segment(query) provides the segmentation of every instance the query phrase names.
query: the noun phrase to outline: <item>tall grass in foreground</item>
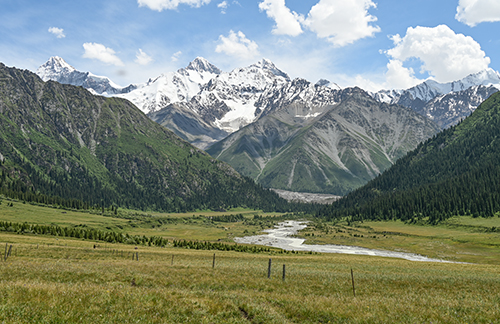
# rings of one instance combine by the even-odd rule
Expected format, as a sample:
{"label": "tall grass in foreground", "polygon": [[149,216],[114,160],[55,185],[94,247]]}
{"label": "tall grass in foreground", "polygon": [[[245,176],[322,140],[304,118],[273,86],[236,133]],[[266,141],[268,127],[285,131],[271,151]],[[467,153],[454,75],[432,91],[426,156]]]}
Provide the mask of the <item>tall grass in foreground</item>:
{"label": "tall grass in foreground", "polygon": [[[216,252],[215,269],[212,269],[213,251],[202,251],[167,248],[151,248],[112,244],[102,245],[94,249],[93,242],[1,234],[0,241],[14,245],[12,256],[0,263],[0,322],[11,323],[246,323],[382,323],[397,322],[420,323],[483,323],[500,322],[500,268],[488,265],[425,263],[386,258],[329,254],[310,254],[289,255]],[[350,268],[354,270],[356,297],[352,295]],[[272,278],[267,280],[268,258],[272,258]],[[286,282],[281,279],[282,264],[286,264]],[[132,259],[131,254],[139,252],[139,261]]]}

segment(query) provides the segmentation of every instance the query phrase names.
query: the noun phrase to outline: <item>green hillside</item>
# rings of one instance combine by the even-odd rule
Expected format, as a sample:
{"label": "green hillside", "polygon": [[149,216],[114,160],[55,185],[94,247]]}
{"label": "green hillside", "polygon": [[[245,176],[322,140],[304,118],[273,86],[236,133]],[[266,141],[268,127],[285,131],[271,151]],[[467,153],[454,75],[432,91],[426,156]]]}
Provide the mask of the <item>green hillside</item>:
{"label": "green hillside", "polygon": [[442,132],[420,145],[383,174],[331,206],[322,210],[318,215],[332,218],[350,216],[354,219],[392,219],[415,220],[428,217],[431,222],[437,222],[455,215],[467,215],[488,217],[496,215],[500,210],[500,93],[496,93],[478,107],[476,111],[459,124]]}
{"label": "green hillside", "polygon": [[128,101],[120,99],[95,96],[83,88],[51,82],[44,82],[31,72],[7,67],[0,63],[0,193],[21,199],[76,208],[87,208],[91,206],[115,206],[142,209],[170,211],[181,211],[197,209],[218,209],[236,206],[243,206],[271,210],[285,209],[289,207],[286,202],[273,193],[263,189],[250,179],[241,176],[228,165],[217,161],[204,152],[184,141],[167,129],[153,122]]}

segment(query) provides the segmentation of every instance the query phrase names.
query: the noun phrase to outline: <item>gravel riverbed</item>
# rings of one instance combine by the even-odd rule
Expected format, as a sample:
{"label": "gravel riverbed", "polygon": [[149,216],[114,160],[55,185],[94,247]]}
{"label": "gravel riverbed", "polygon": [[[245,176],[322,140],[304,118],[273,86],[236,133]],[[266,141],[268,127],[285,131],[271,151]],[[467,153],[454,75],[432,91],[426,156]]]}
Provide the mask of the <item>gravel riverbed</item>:
{"label": "gravel riverbed", "polygon": [[237,237],[233,239],[238,243],[253,244],[275,247],[290,251],[308,251],[324,253],[337,253],[391,257],[404,259],[412,261],[437,262],[451,262],[449,261],[429,258],[421,255],[409,253],[372,249],[354,246],[336,245],[314,245],[304,244],[304,239],[292,237],[299,231],[307,227],[307,222],[295,221],[286,221],[278,224],[274,229],[269,229],[263,230],[268,234],[243,237]]}

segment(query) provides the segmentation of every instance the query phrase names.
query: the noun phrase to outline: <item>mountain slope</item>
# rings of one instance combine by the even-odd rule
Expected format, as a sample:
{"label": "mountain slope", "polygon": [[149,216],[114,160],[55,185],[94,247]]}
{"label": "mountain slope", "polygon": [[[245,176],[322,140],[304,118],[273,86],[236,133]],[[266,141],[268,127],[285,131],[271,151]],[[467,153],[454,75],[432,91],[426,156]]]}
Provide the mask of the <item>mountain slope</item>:
{"label": "mountain slope", "polygon": [[472,114],[461,123],[442,132],[420,145],[384,173],[363,187],[353,192],[330,207],[323,210],[319,215],[330,217],[340,217],[350,215],[356,218],[400,218],[405,220],[426,217],[433,223],[454,215],[492,216],[500,210],[500,166],[498,162],[500,158],[500,93],[495,93],[478,107]]}
{"label": "mountain slope", "polygon": [[200,208],[222,208],[230,206],[245,206],[269,209],[281,208],[286,205],[277,195],[261,188],[250,180],[241,176],[226,164],[213,159],[204,152],[185,142],[168,130],[152,121],[129,102],[118,98],[107,98],[94,95],[82,88],[49,81],[45,83],[33,73],[6,67],[0,63],[0,154],[2,176],[0,182],[0,190],[26,195],[37,194],[79,200],[91,205],[115,205],[135,208],[176,211]]}
{"label": "mountain slope", "polygon": [[213,156],[230,164],[242,174],[250,176],[266,187],[304,192],[328,193],[342,195],[362,185],[392,165],[396,159],[415,147],[421,141],[435,134],[439,130],[434,124],[407,108],[377,102],[360,89],[356,88],[339,91],[317,85],[312,85],[304,80],[297,79],[292,82],[295,86],[283,87],[282,92],[271,91],[276,95],[260,105],[263,117],[209,148],[207,152]]}
{"label": "mountain slope", "polygon": [[227,137],[228,133],[208,123],[199,115],[192,111],[188,105],[184,103],[173,103],[162,109],[148,114],[148,117],[159,124],[171,130],[180,137],[199,148],[203,148],[212,143]]}

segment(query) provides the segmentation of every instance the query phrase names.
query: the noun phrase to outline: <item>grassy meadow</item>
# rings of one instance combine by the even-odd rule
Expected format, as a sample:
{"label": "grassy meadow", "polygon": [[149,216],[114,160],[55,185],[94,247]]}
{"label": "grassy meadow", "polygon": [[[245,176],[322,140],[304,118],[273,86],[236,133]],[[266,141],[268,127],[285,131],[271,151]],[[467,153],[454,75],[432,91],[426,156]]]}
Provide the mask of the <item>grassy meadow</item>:
{"label": "grassy meadow", "polygon": [[[281,253],[277,250],[265,253],[250,253],[194,250],[169,247],[165,248],[108,243],[61,237],[0,232],[0,252],[3,257],[5,246],[12,247],[10,257],[0,260],[0,322],[13,323],[289,323],[500,323],[500,270],[495,252],[488,254],[491,258],[472,264],[414,262],[399,259],[337,254]],[[253,220],[254,214],[263,215],[258,211],[228,211],[228,215],[242,212],[250,220],[236,223],[208,222],[203,212],[180,215],[151,214],[146,216],[130,211],[117,217],[88,214],[40,207],[14,202],[12,208],[5,199],[0,206],[0,220],[68,226],[86,224],[90,227],[173,237],[179,239],[230,240],[231,235],[257,232],[273,223],[266,218],[262,221]],[[456,240],[468,239],[469,245],[481,250],[490,235],[495,243],[497,232],[480,232],[478,226],[491,229],[496,219],[481,220],[482,224],[463,216],[438,227],[405,224],[400,222],[347,224],[328,224],[311,222],[311,227],[301,233],[309,242],[344,240],[359,245],[405,250],[412,246],[417,250],[437,241],[453,246],[454,236],[461,234]],[[462,253],[469,253],[468,249],[457,241],[456,250]],[[272,259],[271,279],[267,279],[269,259]],[[479,255],[463,254],[470,262]],[[352,287],[351,268],[354,274],[355,296]],[[170,220],[158,227],[157,219]],[[286,278],[282,278],[283,265],[286,265]]]}

